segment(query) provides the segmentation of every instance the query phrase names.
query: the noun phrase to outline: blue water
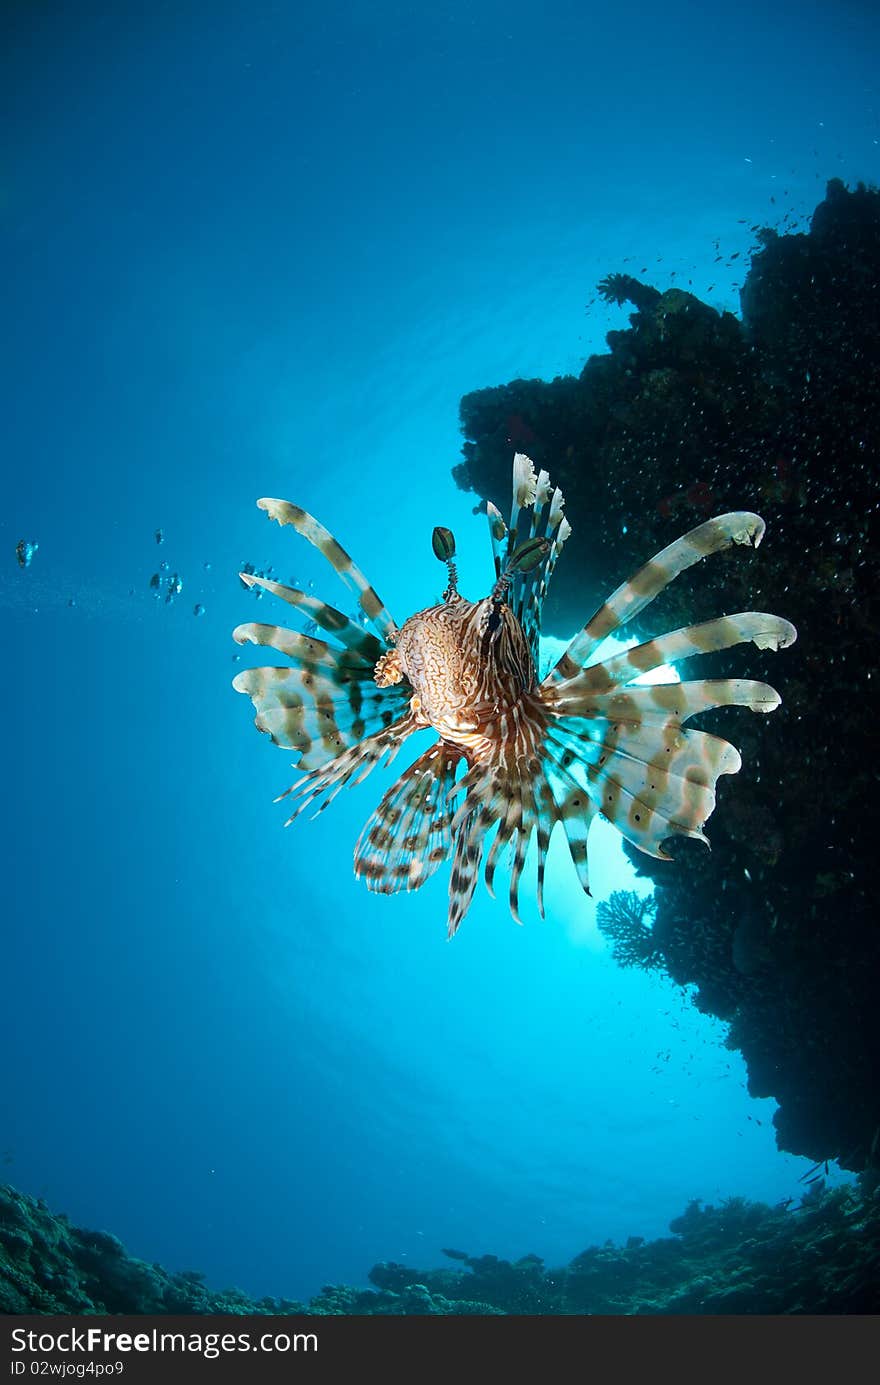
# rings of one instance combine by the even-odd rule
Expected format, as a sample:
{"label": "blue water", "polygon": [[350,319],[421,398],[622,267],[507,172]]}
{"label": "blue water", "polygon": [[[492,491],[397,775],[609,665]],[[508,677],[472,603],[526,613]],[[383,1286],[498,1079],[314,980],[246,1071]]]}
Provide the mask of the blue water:
{"label": "blue water", "polygon": [[[377,1258],[437,1264],[442,1246],[565,1261],[590,1242],[661,1233],[689,1199],[739,1194],[773,1201],[795,1195],[808,1162],[775,1151],[771,1102],[748,1098],[741,1058],[671,982],[614,966],[561,851],[550,880],[546,923],[527,902],[523,929],[481,891],[455,942],[445,942],[445,871],[417,895],[375,899],[350,873],[352,844],[389,775],[338,799],[329,813],[284,832],[272,798],[294,778],[286,756],[254,733],[248,702],[232,693],[234,624],[283,614],[238,585],[241,563],[270,564],[336,602],[345,590],[301,540],[268,524],[253,500],[286,495],[322,517],[365,568],[399,622],[438,595],[429,539],[436,522],[456,528],[463,590],[483,595],[491,572],[484,523],[449,476],[459,458],[458,401],[465,391],[517,377],[576,372],[626,312],[594,301],[595,281],[617,268],[688,288],[735,311],[753,222],[801,228],[831,177],[877,179],[879,126],[875,6],[849,2],[711,8],[682,1],[614,10],[587,3],[287,4],[176,1],[151,7],[23,4],[5,10],[1,198],[5,306],[0,596],[5,632],[4,920],[0,1004],[0,1175],[82,1223],[115,1231],[132,1253],[258,1293],[309,1295],[327,1281],[361,1283]],[[633,881],[611,830],[592,838],[596,898]],[[148,581],[163,560],[184,584],[173,604],[153,600]],[[22,537],[40,543],[30,568],[19,569],[14,548]],[[584,592],[584,617],[606,593]]]}

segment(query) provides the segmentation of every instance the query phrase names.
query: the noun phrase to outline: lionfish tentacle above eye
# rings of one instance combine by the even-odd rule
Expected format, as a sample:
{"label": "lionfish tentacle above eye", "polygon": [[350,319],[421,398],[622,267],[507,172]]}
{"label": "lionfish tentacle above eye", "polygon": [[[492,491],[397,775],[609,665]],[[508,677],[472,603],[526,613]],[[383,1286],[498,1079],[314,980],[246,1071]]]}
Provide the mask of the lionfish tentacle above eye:
{"label": "lionfish tentacle above eye", "polygon": [[411,734],[432,726],[439,738],[393,783],[366,824],[355,849],[355,870],[371,890],[386,893],[417,889],[451,856],[447,933],[454,934],[470,906],[482,863],[490,894],[500,857],[510,854],[509,907],[519,922],[519,891],[528,849],[537,842],[537,905],[542,914],[547,851],[554,828],[561,823],[580,884],[589,893],[588,837],[591,822],[600,813],[642,851],[663,858],[667,840],[679,835],[704,840],[703,827],[714,808],[717,779],[740,769],[740,753],[720,737],[685,725],[700,712],[730,705],[768,713],[780,704],[779,694],[765,682],[714,678],[656,685],[637,682],[643,674],[678,660],[751,641],[762,649],[783,649],[797,637],[793,625],[775,616],[750,611],[689,625],[589,664],[600,643],[641,612],[671,581],[702,558],[737,544],[757,546],[765,530],[761,518],[743,511],[710,519],[664,549],[605,600],[542,683],[536,680],[542,608],[556,560],[571,531],[563,511],[563,494],[521,453],[513,462],[513,504],[508,525],[494,505],[487,505],[495,581],[485,599],[471,603],[457,590],[454,536],[441,526],[434,528],[433,553],[448,564],[449,582],[442,604],[414,613],[399,630],[367,580],[331,534],[307,512],[281,500],[258,501],[278,523],[289,524],[318,548],[353,591],[375,634],[318,599],[270,580],[243,575],[243,580],[271,591],[321,628],[326,640],[257,622],[237,627],[235,639],[278,651],[286,665],[242,670],[233,683],[255,703],[257,728],[297,754],[304,777],[281,797],[291,797],[293,819],[314,803],[320,813],[344,787],[360,783],[384,757],[389,764]]}
{"label": "lionfish tentacle above eye", "polygon": [[487,514],[496,580],[500,578],[504,566],[507,550],[508,528],[499,509],[491,502],[487,502]]}

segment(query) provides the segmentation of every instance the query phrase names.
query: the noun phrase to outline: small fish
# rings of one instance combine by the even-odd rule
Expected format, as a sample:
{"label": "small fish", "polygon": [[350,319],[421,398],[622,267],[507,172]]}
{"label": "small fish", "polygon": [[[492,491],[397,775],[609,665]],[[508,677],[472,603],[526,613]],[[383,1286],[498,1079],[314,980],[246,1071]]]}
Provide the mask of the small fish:
{"label": "small fish", "polygon": [[683,628],[590,663],[602,642],[645,608],[673,579],[704,557],[738,544],[758,546],[766,527],[758,515],[735,511],[706,521],[660,552],[603,603],[542,681],[537,674],[542,607],[555,565],[571,532],[561,491],[520,452],[513,462],[513,506],[508,524],[493,504],[486,506],[496,580],[486,596],[473,603],[458,592],[453,534],[440,526],[433,531],[433,553],[448,569],[443,602],[414,613],[399,627],[366,578],[330,532],[304,510],[283,500],[261,499],[257,504],[281,525],[289,525],[319,549],[351,590],[370,629],[312,595],[245,570],[239,579],[277,595],[327,634],[327,640],[252,621],[235,628],[234,640],[277,650],[288,663],[239,671],[232,685],[254,702],[257,728],[280,746],[297,752],[302,778],[279,797],[295,804],[288,824],[313,802],[321,813],[341,789],[361,782],[385,756],[390,764],[411,734],[432,728],[438,738],[390,787],[363,829],[354,854],[355,874],[379,894],[417,889],[451,858],[447,929],[453,936],[470,906],[485,853],[484,877],[491,894],[498,857],[510,845],[509,906],[517,923],[519,885],[528,846],[537,838],[537,906],[542,915],[545,864],[551,833],[561,823],[581,886],[589,894],[587,830],[599,814],[648,855],[670,859],[663,842],[678,835],[705,841],[703,827],[714,808],[717,778],[740,770],[740,753],[724,739],[683,724],[705,709],[734,705],[770,713],[782,700],[774,689],[759,681],[720,678],[652,685],[634,681],[667,663],[751,641],[760,648],[781,649],[795,641],[796,631],[787,620],[758,612],[739,613]]}
{"label": "small fish", "polygon": [[805,1172],[798,1181],[803,1182],[811,1181],[810,1176],[816,1174],[822,1169],[823,1161],[819,1161]]}

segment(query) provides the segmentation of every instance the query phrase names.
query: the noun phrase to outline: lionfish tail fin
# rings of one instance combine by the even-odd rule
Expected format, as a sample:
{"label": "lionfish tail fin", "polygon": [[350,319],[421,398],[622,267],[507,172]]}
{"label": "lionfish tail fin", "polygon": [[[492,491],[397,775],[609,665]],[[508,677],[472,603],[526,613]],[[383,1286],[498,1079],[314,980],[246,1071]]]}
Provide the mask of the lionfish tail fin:
{"label": "lionfish tail fin", "polygon": [[533,462],[524,454],[516,453],[513,464],[513,499],[509,525],[505,523],[499,510],[490,503],[487,509],[496,580],[501,580],[516,551],[533,540],[543,540],[540,559],[526,570],[517,565],[511,569],[509,604],[526,635],[534,661],[537,665],[542,611],[550,580],[561,550],[572,530],[564,514],[564,497],[558,487],[552,487],[547,471],[536,472]]}

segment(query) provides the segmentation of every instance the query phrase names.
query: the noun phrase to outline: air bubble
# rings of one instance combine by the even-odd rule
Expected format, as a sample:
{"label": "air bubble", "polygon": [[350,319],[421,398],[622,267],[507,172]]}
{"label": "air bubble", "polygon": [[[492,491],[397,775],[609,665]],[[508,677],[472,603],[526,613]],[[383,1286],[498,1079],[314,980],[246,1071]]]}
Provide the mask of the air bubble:
{"label": "air bubble", "polygon": [[20,567],[25,568],[29,567],[33,558],[37,551],[39,546],[37,542],[21,539],[16,546],[16,556]]}

